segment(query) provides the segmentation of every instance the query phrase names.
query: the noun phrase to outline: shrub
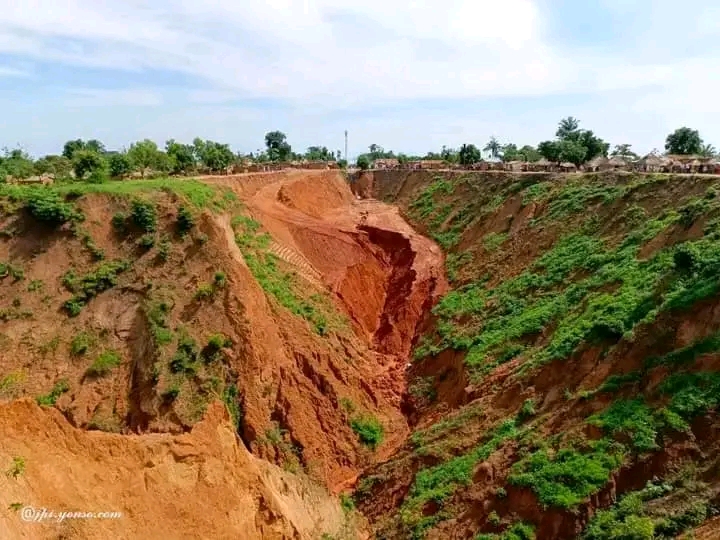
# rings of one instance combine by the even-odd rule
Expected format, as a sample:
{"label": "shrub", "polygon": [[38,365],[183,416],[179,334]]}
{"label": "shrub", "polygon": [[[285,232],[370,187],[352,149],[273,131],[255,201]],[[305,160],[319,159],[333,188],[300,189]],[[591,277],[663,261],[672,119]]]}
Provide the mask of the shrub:
{"label": "shrub", "polygon": [[80,313],[83,306],[91,299],[97,295],[117,285],[118,275],[129,269],[130,265],[127,261],[111,261],[101,264],[95,271],[78,278],[72,270],[66,273],[63,278],[63,284],[67,289],[76,294],[73,298],[65,302],[63,306],[70,316],[75,316]]}
{"label": "shrub", "polygon": [[121,233],[126,232],[126,226],[128,218],[127,214],[120,212],[114,214],[111,223],[116,232]]}
{"label": "shrub", "polygon": [[195,364],[198,358],[198,348],[194,339],[185,333],[180,335],[176,352],[170,362],[170,370],[174,373],[193,373],[197,370]]}
{"label": "shrub", "polygon": [[488,522],[492,525],[496,527],[500,525],[501,523],[501,519],[497,512],[493,511],[489,514],[488,518]]}
{"label": "shrub", "polygon": [[233,421],[233,425],[237,432],[240,428],[241,419],[242,415],[240,407],[239,392],[237,386],[234,384],[230,384],[224,389],[222,398],[228,410]]}
{"label": "shrub", "polygon": [[136,199],[132,202],[131,209],[131,217],[135,225],[147,233],[154,233],[157,229],[157,225],[158,219],[155,205],[149,201]]}
{"label": "shrub", "polygon": [[202,349],[201,355],[206,363],[210,363],[218,359],[221,349],[232,346],[232,341],[227,337],[222,334],[215,334],[210,337],[207,345]]}
{"label": "shrub", "polygon": [[24,473],[26,465],[24,457],[13,457],[13,461],[10,467],[6,472],[6,476],[9,478],[15,479]]}
{"label": "shrub", "polygon": [[221,271],[217,271],[214,275],[214,283],[215,287],[220,288],[222,288],[226,286],[227,280],[225,272]]}
{"label": "shrub", "polygon": [[209,299],[213,297],[215,290],[213,286],[204,282],[203,284],[199,285],[194,296],[195,299],[200,301]]}
{"label": "shrub", "polygon": [[195,221],[194,217],[192,213],[185,205],[179,207],[178,211],[177,220],[177,226],[179,234],[182,236],[186,235],[195,225]]}
{"label": "shrub", "polygon": [[495,493],[498,498],[506,498],[507,496],[507,490],[503,487],[498,487]]}
{"label": "shrub", "polygon": [[50,191],[37,191],[31,193],[26,200],[26,208],[35,219],[56,226],[61,225],[70,221],[81,221],[83,217],[82,213],[75,208],[73,204],[63,201],[58,194]]}
{"label": "shrub", "polygon": [[520,421],[523,421],[536,415],[536,413],[534,400],[530,399],[524,400],[524,402],[520,410],[518,417]]}
{"label": "shrub", "polygon": [[162,398],[167,401],[174,401],[178,397],[180,393],[180,389],[179,384],[175,383],[162,393]]}
{"label": "shrub", "polygon": [[41,396],[39,396],[36,400],[39,405],[44,406],[50,407],[54,406],[58,398],[63,394],[69,391],[70,388],[67,380],[64,379],[57,382],[53,387],[49,394]]}
{"label": "shrub", "polygon": [[340,504],[344,512],[347,513],[353,511],[355,508],[355,504],[353,499],[349,494],[341,493],[340,496]]}
{"label": "shrub", "polygon": [[158,250],[158,257],[160,261],[165,262],[169,259],[169,257],[172,247],[171,243],[167,240],[163,240],[159,245]]}
{"label": "shrub", "polygon": [[86,371],[86,375],[93,377],[103,377],[110,373],[112,370],[120,365],[121,361],[120,355],[115,350],[107,350],[100,354],[93,363]]}
{"label": "shrub", "polygon": [[90,334],[86,332],[81,332],[76,335],[72,338],[70,350],[73,356],[81,356],[85,354],[90,348],[94,346],[95,342],[95,338]]}
{"label": "shrub", "polygon": [[353,430],[358,436],[361,442],[365,445],[374,450],[381,444],[384,436],[384,428],[377,418],[367,415],[369,416],[359,416],[352,419],[351,418],[350,425]]}
{"label": "shrub", "polygon": [[147,250],[151,249],[155,243],[155,238],[154,234],[149,233],[144,235],[137,241],[137,245],[141,248]]}

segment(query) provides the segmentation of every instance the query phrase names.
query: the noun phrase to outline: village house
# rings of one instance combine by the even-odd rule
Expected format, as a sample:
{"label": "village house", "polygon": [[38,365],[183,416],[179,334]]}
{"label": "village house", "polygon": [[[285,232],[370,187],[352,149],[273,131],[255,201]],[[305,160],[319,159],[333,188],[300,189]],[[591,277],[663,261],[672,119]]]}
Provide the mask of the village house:
{"label": "village house", "polygon": [[394,169],[399,168],[400,163],[398,159],[394,158],[383,158],[379,159],[376,159],[372,168],[381,170],[386,169]]}

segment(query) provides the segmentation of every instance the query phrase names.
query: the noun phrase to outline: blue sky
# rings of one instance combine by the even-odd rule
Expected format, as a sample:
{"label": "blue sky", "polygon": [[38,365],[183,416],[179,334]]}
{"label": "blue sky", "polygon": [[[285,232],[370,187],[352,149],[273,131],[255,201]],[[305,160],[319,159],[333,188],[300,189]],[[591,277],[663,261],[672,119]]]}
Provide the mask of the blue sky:
{"label": "blue sky", "polygon": [[257,151],[267,130],[281,129],[297,151],[316,144],[342,149],[344,129],[349,130],[351,158],[372,143],[413,154],[471,141],[482,146],[492,134],[504,141],[530,145],[553,136],[558,119],[571,114],[611,143],[631,143],[638,153],[662,147],[667,133],[685,124],[699,130],[706,141],[720,147],[720,6],[714,0],[685,0],[682,5],[666,0],[363,0],[203,0],[156,0],[151,3],[139,0],[22,0],[0,11],[0,102],[4,103],[0,146],[22,146],[35,155],[57,153],[68,138],[98,138],[114,149],[146,136],[161,144],[169,138],[188,141],[197,136],[227,142],[237,151]]}

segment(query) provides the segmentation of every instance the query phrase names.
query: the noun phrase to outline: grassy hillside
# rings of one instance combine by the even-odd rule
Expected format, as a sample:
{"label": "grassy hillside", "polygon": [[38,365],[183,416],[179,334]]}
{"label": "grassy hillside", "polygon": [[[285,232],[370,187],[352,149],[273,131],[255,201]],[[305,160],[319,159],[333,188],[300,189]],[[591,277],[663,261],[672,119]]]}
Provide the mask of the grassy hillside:
{"label": "grassy hillside", "polygon": [[394,185],[385,178],[376,185],[377,195],[398,201],[412,222],[447,251],[447,273],[454,287],[433,310],[433,324],[416,348],[410,391],[420,423],[405,451],[361,481],[358,499],[381,533],[392,537],[491,538],[665,538],[701,523],[718,512],[717,442],[711,434],[719,428],[717,411],[720,392],[720,199],[717,179],[655,175],[583,175],[554,178],[544,175],[403,173]]}

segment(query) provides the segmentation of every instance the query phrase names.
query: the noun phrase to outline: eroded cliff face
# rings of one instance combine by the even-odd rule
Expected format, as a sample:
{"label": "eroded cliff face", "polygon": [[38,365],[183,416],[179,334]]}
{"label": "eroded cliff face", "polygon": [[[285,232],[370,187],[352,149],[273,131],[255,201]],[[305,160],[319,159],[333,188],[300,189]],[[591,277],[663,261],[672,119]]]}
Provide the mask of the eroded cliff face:
{"label": "eroded cliff face", "polygon": [[[336,496],[372,464],[386,459],[403,445],[410,431],[403,410],[409,354],[430,307],[446,290],[441,249],[415,232],[392,206],[357,199],[340,173],[315,171],[189,180],[132,182],[105,185],[1,191],[0,290],[3,353],[0,362],[0,396],[5,420],[0,427],[3,467],[18,456],[27,462],[26,479],[7,480],[16,500],[1,502],[70,506],[71,495],[51,497],[58,485],[40,490],[49,470],[37,460],[51,439],[58,439],[53,482],[73,485],[81,506],[101,494],[100,468],[105,467],[118,486],[111,500],[133,523],[64,524],[68,537],[138,536],[146,525],[153,531],[177,531],[177,537],[193,537],[191,523],[196,523],[197,537],[276,538],[363,537],[361,522],[340,509]],[[28,530],[11,512],[7,524],[27,536],[57,534],[58,528]],[[166,506],[153,515],[149,504],[158,496]],[[170,520],[171,513],[182,513],[182,525]],[[211,493],[226,475],[229,485]],[[35,398],[44,408],[16,399]],[[87,459],[99,460],[94,466],[82,469]]]}
{"label": "eroded cliff face", "polygon": [[418,230],[443,245],[451,291],[436,305],[415,350],[415,361],[409,373],[408,417],[414,430],[406,445],[387,461],[374,467],[359,480],[355,497],[379,538],[490,538],[589,539],[674,537],[694,528],[708,538],[720,538],[716,516],[720,509],[720,462],[718,402],[720,359],[719,234],[720,207],[717,177],[612,175],[554,176],[542,174],[391,172],[366,172],[350,179],[355,193],[394,203]]}
{"label": "eroded cliff face", "polygon": [[[308,479],[290,473],[252,456],[236,438],[227,410],[219,403],[211,404],[203,420],[194,425],[190,432],[174,436],[156,434],[124,435],[88,431],[73,427],[56,409],[42,409],[32,401],[26,399],[0,404],[0,426],[3,436],[0,459],[3,464],[11,463],[14,457],[23,457],[24,469],[15,477],[4,475],[0,478],[0,486],[7,511],[3,511],[0,521],[3,538],[73,538],[94,539],[117,538],[184,538],[315,539],[326,533],[341,536],[347,526],[343,513],[335,499]],[[79,519],[23,521],[23,508],[27,507],[56,511],[101,512],[120,512],[118,519]]]}

